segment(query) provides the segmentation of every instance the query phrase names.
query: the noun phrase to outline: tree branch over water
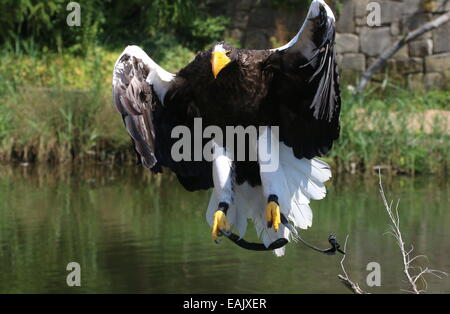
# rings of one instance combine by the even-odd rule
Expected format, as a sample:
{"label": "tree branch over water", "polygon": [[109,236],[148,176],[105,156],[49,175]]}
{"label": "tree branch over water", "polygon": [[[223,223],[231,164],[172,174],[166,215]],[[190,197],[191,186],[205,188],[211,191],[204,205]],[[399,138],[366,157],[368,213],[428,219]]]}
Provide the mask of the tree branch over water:
{"label": "tree branch over water", "polygon": [[353,282],[349,277],[347,273],[345,268],[344,263],[345,258],[348,253],[347,246],[348,236],[347,234],[344,246],[344,251],[345,253],[342,258],[340,264],[344,275],[339,274],[338,277],[345,286],[351,291],[355,294],[368,294],[362,290],[357,283]]}

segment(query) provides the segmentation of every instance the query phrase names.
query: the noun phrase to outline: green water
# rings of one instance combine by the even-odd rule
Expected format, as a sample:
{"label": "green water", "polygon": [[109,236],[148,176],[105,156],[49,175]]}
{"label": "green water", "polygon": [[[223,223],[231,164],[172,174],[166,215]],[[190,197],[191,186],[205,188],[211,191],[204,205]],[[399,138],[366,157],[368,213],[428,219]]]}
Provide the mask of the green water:
{"label": "green water", "polygon": [[[160,180],[142,173],[142,168],[128,167],[119,169],[95,168],[58,169],[25,167],[1,167],[0,172],[0,293],[31,293],[50,292],[73,293],[97,292],[132,293],[348,293],[338,280],[340,256],[324,256],[295,243],[288,244],[285,257],[278,258],[269,252],[248,252],[224,239],[218,246],[210,240],[210,231],[204,215],[210,192],[187,193],[183,190],[174,178],[164,177]],[[328,187],[327,199],[311,203],[314,213],[313,228],[302,233],[305,239],[326,248],[328,234],[333,231],[343,243],[346,233],[349,237],[346,266],[351,278],[371,293],[400,293],[402,288],[406,288],[398,249],[392,238],[384,234],[388,229],[388,220],[379,196],[376,178],[349,177],[334,178]],[[450,271],[450,197],[448,180],[430,177],[414,178],[390,178],[385,177],[385,184],[388,198],[400,198],[400,212],[401,226],[407,243],[413,243],[417,252],[427,255],[433,268]],[[66,283],[67,264],[74,261],[81,265],[81,287],[68,287]],[[368,262],[378,262],[381,266],[381,287],[366,287],[366,276],[370,273],[366,269]],[[429,292],[439,293],[450,292],[450,279],[441,280],[429,278]],[[254,230],[251,225],[247,234],[254,240]]]}

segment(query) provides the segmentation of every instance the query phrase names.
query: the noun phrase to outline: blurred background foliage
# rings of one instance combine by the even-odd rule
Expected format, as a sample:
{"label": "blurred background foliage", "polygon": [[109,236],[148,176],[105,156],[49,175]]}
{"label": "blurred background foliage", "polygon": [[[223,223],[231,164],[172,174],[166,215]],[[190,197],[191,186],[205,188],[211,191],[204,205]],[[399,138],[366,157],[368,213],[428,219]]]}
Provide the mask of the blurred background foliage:
{"label": "blurred background foliage", "polygon": [[110,48],[122,47],[132,42],[138,43],[145,47],[160,50],[162,40],[172,43],[176,42],[194,50],[202,49],[213,41],[221,39],[229,19],[222,16],[210,17],[206,10],[208,1],[183,0],[132,0],[128,1],[100,0],[80,1],[82,20],[82,27],[68,27],[66,23],[67,12],[66,7],[69,2],[65,0],[1,0],[0,22],[2,26],[0,30],[0,44],[12,50],[20,49],[23,42],[32,43],[39,50],[47,51],[68,52],[81,55],[87,54],[91,48],[100,45]]}
{"label": "blurred background foliage", "polygon": [[[113,162],[119,160],[134,160],[134,155],[120,117],[112,106],[111,95],[111,75],[115,60],[126,45],[137,44],[144,48],[152,58],[169,71],[175,72],[187,64],[197,52],[220,40],[230,40],[226,33],[231,19],[212,9],[225,0],[99,0],[81,1],[81,27],[68,27],[66,23],[68,0],[0,0],[0,161],[41,162]],[[410,127],[409,121],[428,111],[448,109],[449,93],[445,91],[412,91],[399,87],[387,77],[382,84],[356,97],[349,90],[355,82],[342,82],[343,98],[342,135],[329,159],[343,172],[359,169],[369,172],[375,165],[383,165],[398,172],[407,173],[427,172],[436,173],[446,172],[449,164],[448,117],[436,124],[436,129],[425,132],[423,123]],[[274,8],[308,7],[310,0],[276,0],[270,3]],[[361,118],[371,121],[371,128],[362,128]],[[380,119],[392,112],[398,113],[393,120]],[[394,121],[398,128],[391,128]],[[335,8],[340,4],[334,0]]]}

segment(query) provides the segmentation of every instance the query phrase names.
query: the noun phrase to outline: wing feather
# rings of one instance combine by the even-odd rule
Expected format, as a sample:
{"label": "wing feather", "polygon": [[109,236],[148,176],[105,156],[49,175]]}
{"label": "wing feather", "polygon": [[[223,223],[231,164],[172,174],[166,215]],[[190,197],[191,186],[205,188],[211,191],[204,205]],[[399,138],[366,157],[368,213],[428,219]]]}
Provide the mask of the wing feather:
{"label": "wing feather", "polygon": [[340,108],[341,104],[335,45],[335,21],[333,13],[323,0],[313,0],[307,18],[300,31],[289,44],[277,49],[272,50],[273,54],[269,57],[265,65],[268,69],[274,72],[274,78],[271,83],[271,89],[269,95],[269,102],[275,103],[279,108],[279,116],[273,115],[279,120],[272,123],[280,126],[280,140],[292,148],[296,157],[309,159],[326,154],[331,148],[334,140],[338,139],[340,130],[339,121]]}
{"label": "wing feather", "polygon": [[[113,97],[114,103],[117,109],[121,114],[125,125],[132,140],[140,161],[145,167],[150,168],[154,167],[157,162],[155,155],[155,127],[153,121],[153,112],[155,108],[162,101],[155,94],[153,87],[147,80],[150,73],[154,73],[158,76],[162,69],[157,66],[141,49],[135,46],[128,46],[118,59],[115,66],[113,74]],[[170,86],[170,83],[165,85],[166,90],[161,89],[165,93]],[[164,81],[160,77],[159,81]]]}

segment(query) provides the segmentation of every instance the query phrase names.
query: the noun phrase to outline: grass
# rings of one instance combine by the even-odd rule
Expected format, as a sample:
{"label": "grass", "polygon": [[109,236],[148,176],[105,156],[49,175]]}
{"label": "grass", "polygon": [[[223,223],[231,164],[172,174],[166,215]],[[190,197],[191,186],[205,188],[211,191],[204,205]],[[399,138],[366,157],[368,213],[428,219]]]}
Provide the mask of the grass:
{"label": "grass", "polygon": [[[88,57],[80,57],[62,53],[40,53],[30,50],[3,51],[0,56],[0,161],[7,162],[65,163],[72,162],[114,162],[136,161],[120,117],[113,107],[111,97],[111,74],[114,62],[120,52],[96,47]],[[449,166],[449,143],[448,122],[439,111],[430,123],[424,116],[431,110],[447,110],[450,96],[446,91],[413,92],[396,87],[371,90],[360,96],[353,96],[343,85],[342,128],[341,137],[327,158],[339,172],[372,172],[375,167],[382,167],[397,173],[415,174],[420,173],[447,173]],[[194,54],[181,46],[157,61],[164,67],[174,72],[191,60]]]}
{"label": "grass", "polygon": [[355,171],[370,172],[378,168],[383,168],[395,173],[404,173],[413,175],[417,173],[447,173],[449,166],[449,112],[445,110],[450,97],[447,93],[442,91],[422,92],[415,94],[410,91],[400,89],[383,92],[370,91],[363,95],[355,96],[344,92],[341,118],[341,136],[329,156],[340,172],[351,172]]}

